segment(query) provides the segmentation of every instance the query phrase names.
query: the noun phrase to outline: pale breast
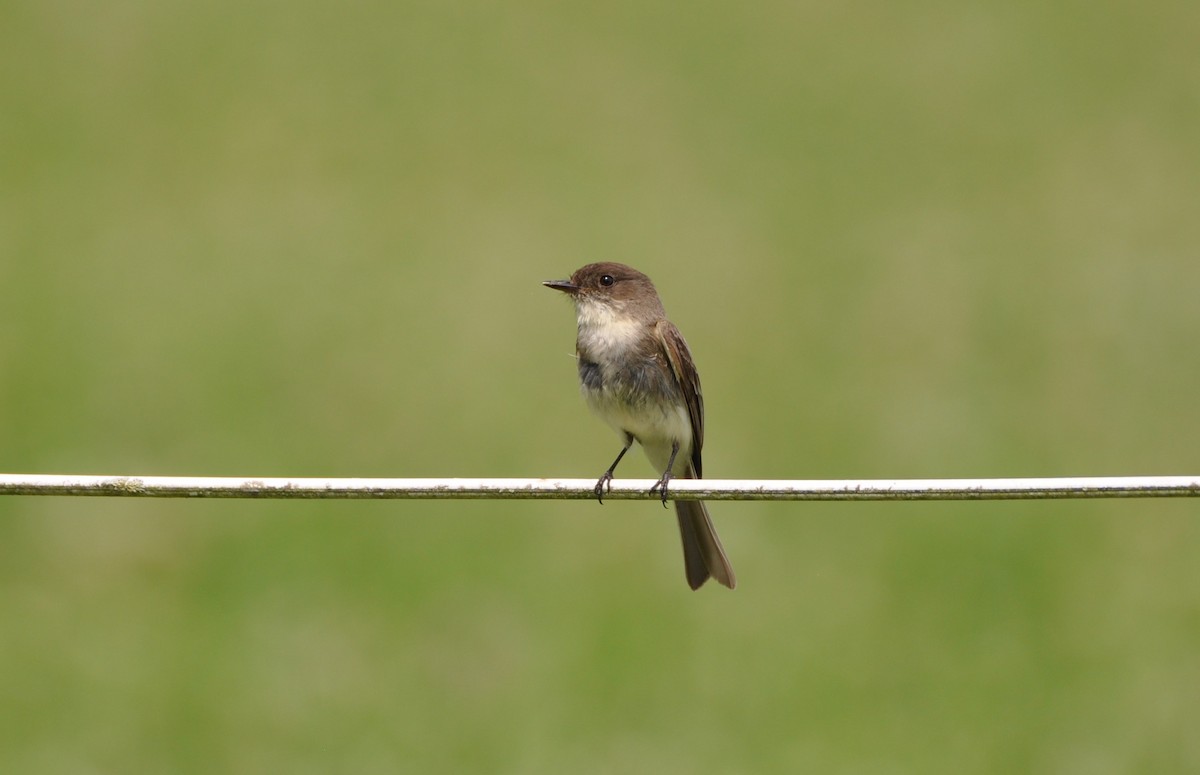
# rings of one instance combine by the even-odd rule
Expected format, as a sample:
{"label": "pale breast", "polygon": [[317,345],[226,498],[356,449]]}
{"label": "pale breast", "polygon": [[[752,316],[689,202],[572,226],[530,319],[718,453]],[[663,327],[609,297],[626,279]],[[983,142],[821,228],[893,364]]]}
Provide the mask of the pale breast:
{"label": "pale breast", "polygon": [[639,339],[645,336],[645,324],[635,319],[622,315],[607,304],[581,304],[578,311],[578,346],[581,353],[587,353],[592,360],[602,362],[618,357],[629,350],[638,346]]}

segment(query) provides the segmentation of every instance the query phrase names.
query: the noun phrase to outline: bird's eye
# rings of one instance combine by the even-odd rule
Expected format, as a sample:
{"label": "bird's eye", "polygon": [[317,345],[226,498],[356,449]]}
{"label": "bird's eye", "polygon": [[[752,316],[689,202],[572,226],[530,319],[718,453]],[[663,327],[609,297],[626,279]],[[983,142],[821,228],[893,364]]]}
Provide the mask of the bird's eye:
{"label": "bird's eye", "polygon": [[601,276],[600,281],[601,285],[606,286],[612,286],[615,281],[614,276],[605,274]]}

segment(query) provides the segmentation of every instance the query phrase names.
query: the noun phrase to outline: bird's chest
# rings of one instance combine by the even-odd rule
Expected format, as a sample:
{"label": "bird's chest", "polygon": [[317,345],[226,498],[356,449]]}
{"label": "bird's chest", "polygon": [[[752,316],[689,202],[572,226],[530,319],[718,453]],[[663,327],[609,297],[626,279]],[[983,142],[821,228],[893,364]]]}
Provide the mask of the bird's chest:
{"label": "bird's chest", "polygon": [[582,389],[590,402],[617,402],[630,405],[641,405],[659,403],[677,403],[681,398],[678,386],[664,353],[654,333],[643,324],[611,320],[602,321],[603,325],[588,325],[586,321],[579,326],[577,342],[578,366]]}
{"label": "bird's chest", "polygon": [[653,338],[618,340],[611,335],[587,336],[581,327],[578,345],[578,365],[582,392],[590,408],[618,432],[631,434],[645,445],[660,440],[691,440],[690,419],[678,385],[664,355]]}
{"label": "bird's chest", "polygon": [[681,400],[678,387],[667,363],[660,353],[648,353],[635,350],[630,350],[617,357],[600,358],[581,348],[578,355],[578,368],[582,389],[590,401],[612,401],[635,406],[658,403],[674,404]]}

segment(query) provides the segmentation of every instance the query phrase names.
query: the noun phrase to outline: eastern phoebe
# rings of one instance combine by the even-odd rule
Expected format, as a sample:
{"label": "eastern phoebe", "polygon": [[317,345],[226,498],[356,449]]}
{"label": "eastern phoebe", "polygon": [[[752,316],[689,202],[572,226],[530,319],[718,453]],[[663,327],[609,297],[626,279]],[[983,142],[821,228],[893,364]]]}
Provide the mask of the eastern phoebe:
{"label": "eastern phoebe", "polygon": [[[669,320],[650,277],[619,263],[594,263],[580,268],[567,280],[545,281],[543,285],[570,294],[577,312],[577,356],[582,392],[591,410],[616,430],[623,442],[623,449],[598,481],[594,491],[601,503],[606,486],[610,486],[615,468],[636,439],[654,467],[663,474],[650,491],[659,491],[665,508],[669,481],[674,477],[701,479],[704,412],[699,377],[689,350],[679,331]],[[675,505],[682,540],[687,581],[692,590],[698,589],[710,576],[732,590],[737,581],[716,534],[704,502],[676,500]]]}

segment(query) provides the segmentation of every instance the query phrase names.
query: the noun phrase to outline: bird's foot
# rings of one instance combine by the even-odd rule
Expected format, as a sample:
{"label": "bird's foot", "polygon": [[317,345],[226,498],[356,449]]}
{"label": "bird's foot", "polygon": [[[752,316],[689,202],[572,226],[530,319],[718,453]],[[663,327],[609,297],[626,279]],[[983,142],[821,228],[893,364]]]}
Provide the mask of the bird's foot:
{"label": "bird's foot", "polygon": [[611,482],[613,479],[613,473],[611,470],[605,472],[600,478],[595,487],[594,492],[599,502],[602,506],[604,493],[611,490]]}
{"label": "bird's foot", "polygon": [[663,474],[663,477],[659,480],[651,487],[650,492],[660,491],[662,503],[665,509],[667,507],[668,491],[669,482],[673,477],[672,472],[668,471]]}

